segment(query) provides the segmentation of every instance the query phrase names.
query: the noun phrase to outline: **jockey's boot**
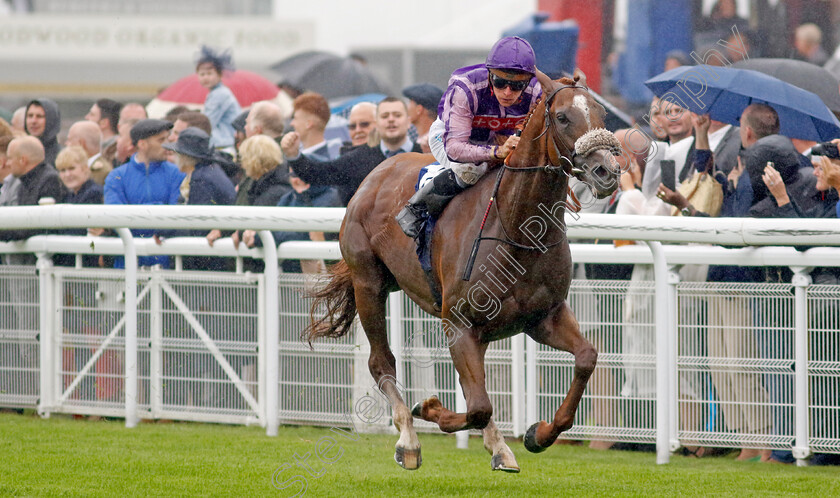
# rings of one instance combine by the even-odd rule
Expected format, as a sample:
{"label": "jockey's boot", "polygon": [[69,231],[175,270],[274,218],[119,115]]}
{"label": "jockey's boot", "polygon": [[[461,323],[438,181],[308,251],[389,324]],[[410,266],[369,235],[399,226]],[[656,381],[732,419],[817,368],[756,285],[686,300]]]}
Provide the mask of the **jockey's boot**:
{"label": "jockey's boot", "polygon": [[433,217],[438,217],[443,211],[448,202],[459,193],[466,189],[457,182],[455,174],[450,168],[442,172],[416,192],[409,200],[407,205],[396,215],[396,220],[406,235],[412,238],[417,238],[426,218],[426,214]]}

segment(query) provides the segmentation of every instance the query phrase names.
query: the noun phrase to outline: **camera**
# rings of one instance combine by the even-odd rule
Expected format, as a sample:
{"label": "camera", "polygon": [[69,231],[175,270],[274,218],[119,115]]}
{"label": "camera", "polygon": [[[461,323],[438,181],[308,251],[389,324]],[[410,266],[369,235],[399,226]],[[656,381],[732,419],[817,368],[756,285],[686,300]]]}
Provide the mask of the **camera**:
{"label": "camera", "polygon": [[830,159],[840,159],[840,152],[837,145],[831,142],[823,142],[817,144],[812,147],[811,151],[812,155],[819,156],[824,156]]}

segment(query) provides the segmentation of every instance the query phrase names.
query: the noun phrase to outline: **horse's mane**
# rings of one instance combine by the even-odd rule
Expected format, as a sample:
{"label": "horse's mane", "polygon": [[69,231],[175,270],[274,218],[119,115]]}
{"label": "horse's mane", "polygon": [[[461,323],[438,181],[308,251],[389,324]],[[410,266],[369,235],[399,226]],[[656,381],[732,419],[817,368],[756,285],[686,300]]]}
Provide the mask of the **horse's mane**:
{"label": "horse's mane", "polygon": [[573,79],[568,77],[562,77],[558,80],[555,80],[564,85],[574,86],[577,82]]}
{"label": "horse's mane", "polygon": [[544,95],[540,95],[534,103],[530,108],[524,119],[516,127],[517,129],[522,130],[526,127],[532,116],[537,107],[539,106],[543,99]]}

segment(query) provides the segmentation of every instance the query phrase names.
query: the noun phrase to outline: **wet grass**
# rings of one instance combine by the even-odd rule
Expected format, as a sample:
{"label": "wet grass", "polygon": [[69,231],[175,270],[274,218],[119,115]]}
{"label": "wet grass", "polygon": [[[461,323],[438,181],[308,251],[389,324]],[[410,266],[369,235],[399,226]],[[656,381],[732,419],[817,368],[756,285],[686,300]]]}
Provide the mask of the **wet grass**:
{"label": "wet grass", "polygon": [[656,465],[654,454],[591,450],[582,446],[555,446],[538,456],[527,453],[519,441],[509,442],[523,471],[518,475],[490,471],[490,459],[477,438],[471,438],[468,450],[456,450],[454,436],[421,434],[423,466],[413,473],[399,468],[392,459],[396,436],[359,434],[309,427],[281,427],[279,437],[267,438],[263,428],[190,423],[146,424],[127,430],[122,421],[75,420],[61,415],[42,420],[32,415],[0,414],[0,496],[294,496],[296,492],[310,496],[547,496],[782,495],[840,496],[840,470],[836,467],[797,467],[735,461],[733,456],[697,459],[675,456],[669,465]]}

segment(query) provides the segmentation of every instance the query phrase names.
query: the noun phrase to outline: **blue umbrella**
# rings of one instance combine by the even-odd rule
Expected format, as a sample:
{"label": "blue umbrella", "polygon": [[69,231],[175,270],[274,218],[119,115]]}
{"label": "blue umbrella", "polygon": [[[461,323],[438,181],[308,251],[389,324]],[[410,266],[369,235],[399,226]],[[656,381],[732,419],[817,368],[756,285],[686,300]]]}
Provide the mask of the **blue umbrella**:
{"label": "blue umbrella", "polygon": [[826,141],[840,137],[840,123],[817,95],[775,78],[756,71],[703,65],[678,67],[647,80],[645,84],[657,96],[699,114],[709,114],[712,119],[737,125],[742,111],[751,103],[763,103],[772,106],[778,113],[781,127],[780,134],[793,138],[818,141]]}

